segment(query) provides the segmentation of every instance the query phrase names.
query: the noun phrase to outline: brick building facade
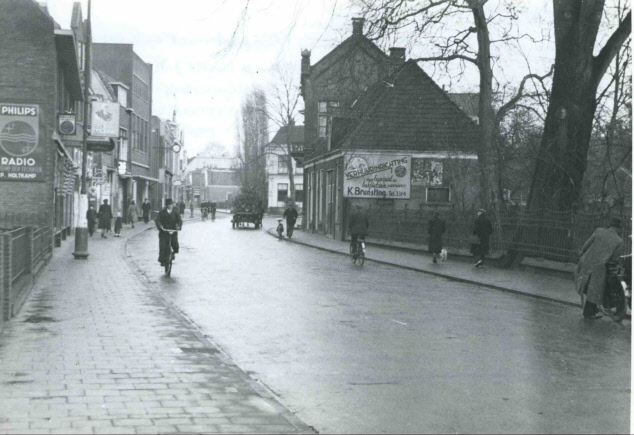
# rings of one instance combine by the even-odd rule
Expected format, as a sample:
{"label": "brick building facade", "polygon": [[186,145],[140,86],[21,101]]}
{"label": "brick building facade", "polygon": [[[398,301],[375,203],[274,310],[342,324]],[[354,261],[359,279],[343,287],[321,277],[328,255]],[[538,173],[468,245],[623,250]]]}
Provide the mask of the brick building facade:
{"label": "brick building facade", "polygon": [[[33,1],[15,0],[0,1],[0,59],[0,103],[9,111],[9,107],[32,107],[35,111],[28,122],[36,122],[38,127],[28,132],[37,137],[37,142],[31,142],[23,136],[14,136],[18,142],[11,142],[11,128],[23,124],[27,117],[8,118],[0,114],[0,129],[3,133],[0,161],[0,203],[2,207],[0,219],[5,220],[0,226],[7,227],[31,223],[54,228],[58,238],[68,235],[73,224],[73,191],[77,187],[76,180],[77,173],[74,165],[72,152],[64,145],[64,140],[57,130],[58,114],[71,114],[77,117],[77,130],[81,131],[83,123],[78,114],[83,111],[78,42],[72,30],[63,30],[48,13],[46,9]],[[33,159],[29,164],[21,165],[10,157]],[[14,178],[17,173],[21,178]]]}
{"label": "brick building facade", "polygon": [[353,19],[353,34],[314,65],[310,66],[310,52],[302,51],[302,94],[305,104],[304,184],[306,191],[303,225],[308,230],[343,240],[347,237],[346,227],[351,208],[355,203],[367,209],[417,210],[423,220],[434,211],[457,207],[470,208],[477,199],[477,151],[480,139],[478,125],[414,62],[406,62],[405,49],[394,47],[388,56],[363,35],[363,19]]}

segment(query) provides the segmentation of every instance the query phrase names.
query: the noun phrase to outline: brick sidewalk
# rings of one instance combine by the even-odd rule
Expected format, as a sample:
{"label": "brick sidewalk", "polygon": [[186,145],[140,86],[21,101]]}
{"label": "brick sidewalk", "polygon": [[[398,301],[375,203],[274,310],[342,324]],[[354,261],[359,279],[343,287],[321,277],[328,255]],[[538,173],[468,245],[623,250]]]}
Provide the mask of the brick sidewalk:
{"label": "brick sidewalk", "polygon": [[[579,297],[575,291],[572,279],[565,279],[537,273],[502,269],[491,267],[475,268],[470,264],[460,261],[452,261],[451,256],[448,261],[435,264],[431,261],[431,255],[427,253],[406,251],[373,245],[368,245],[367,250],[367,259],[386,264],[418,271],[458,281],[494,288],[500,290],[557,302],[580,307]],[[349,255],[349,242],[344,242],[299,230],[295,230],[293,237],[290,241],[335,253]],[[274,221],[267,218],[265,225],[270,228],[267,233],[276,237]]]}
{"label": "brick sidewalk", "polygon": [[89,242],[90,258],[86,261],[74,260],[71,254],[74,242],[72,238],[55,251],[54,257],[19,315],[7,323],[0,340],[0,433],[246,433],[282,433],[315,432],[271,397],[267,390],[248,377],[146,284],[126,262],[123,251],[126,238],[142,231],[149,226],[140,223],[135,230],[124,229],[124,237],[103,239],[94,236]]}

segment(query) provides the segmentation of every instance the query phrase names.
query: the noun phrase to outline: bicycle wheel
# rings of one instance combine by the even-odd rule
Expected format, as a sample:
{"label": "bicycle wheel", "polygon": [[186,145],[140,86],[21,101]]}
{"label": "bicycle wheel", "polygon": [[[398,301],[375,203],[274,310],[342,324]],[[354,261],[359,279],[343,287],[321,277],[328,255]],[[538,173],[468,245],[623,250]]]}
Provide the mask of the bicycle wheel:
{"label": "bicycle wheel", "polygon": [[171,274],[172,265],[173,255],[170,249],[170,255],[169,253],[168,259],[165,263],[165,274],[169,277]]}
{"label": "bicycle wheel", "polygon": [[359,247],[359,253],[356,261],[359,266],[363,266],[363,265],[365,261],[365,254],[362,248]]}

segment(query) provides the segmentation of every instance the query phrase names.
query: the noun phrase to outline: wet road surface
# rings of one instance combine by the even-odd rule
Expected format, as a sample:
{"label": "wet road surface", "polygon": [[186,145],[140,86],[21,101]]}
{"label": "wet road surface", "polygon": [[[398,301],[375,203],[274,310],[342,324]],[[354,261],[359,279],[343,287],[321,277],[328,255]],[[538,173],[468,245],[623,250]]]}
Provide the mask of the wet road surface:
{"label": "wet road surface", "polygon": [[216,221],[188,223],[180,234],[181,250],[170,278],[165,277],[157,262],[157,230],[147,231],[130,242],[129,249],[136,263],[164,294],[233,359],[240,367],[265,384],[304,421],[322,432],[338,433],[505,432],[538,433],[629,433],[630,387],[630,322],[619,325],[608,320],[588,321],[581,318],[579,309],[438,278],[420,273],[367,262],[361,269],[344,257],[274,239],[260,229],[231,229],[230,216],[219,215]]}

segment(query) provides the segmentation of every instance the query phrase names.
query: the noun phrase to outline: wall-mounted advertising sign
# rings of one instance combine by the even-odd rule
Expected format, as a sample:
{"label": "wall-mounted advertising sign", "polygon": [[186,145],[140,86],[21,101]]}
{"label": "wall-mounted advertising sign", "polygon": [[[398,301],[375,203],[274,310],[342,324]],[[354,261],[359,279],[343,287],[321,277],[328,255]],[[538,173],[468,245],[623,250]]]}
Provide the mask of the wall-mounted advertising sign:
{"label": "wall-mounted advertising sign", "polygon": [[92,101],[91,134],[92,136],[105,137],[119,137],[119,110],[120,106],[118,102],[96,101]]}
{"label": "wall-mounted advertising sign", "polygon": [[34,104],[22,104],[0,103],[0,181],[44,181],[44,171],[46,163],[46,152],[44,146],[39,141],[39,106]]}
{"label": "wall-mounted advertising sign", "polygon": [[349,153],[345,155],[344,177],[343,188],[345,197],[349,198],[388,199],[410,199],[411,155],[387,154],[367,154]]}

